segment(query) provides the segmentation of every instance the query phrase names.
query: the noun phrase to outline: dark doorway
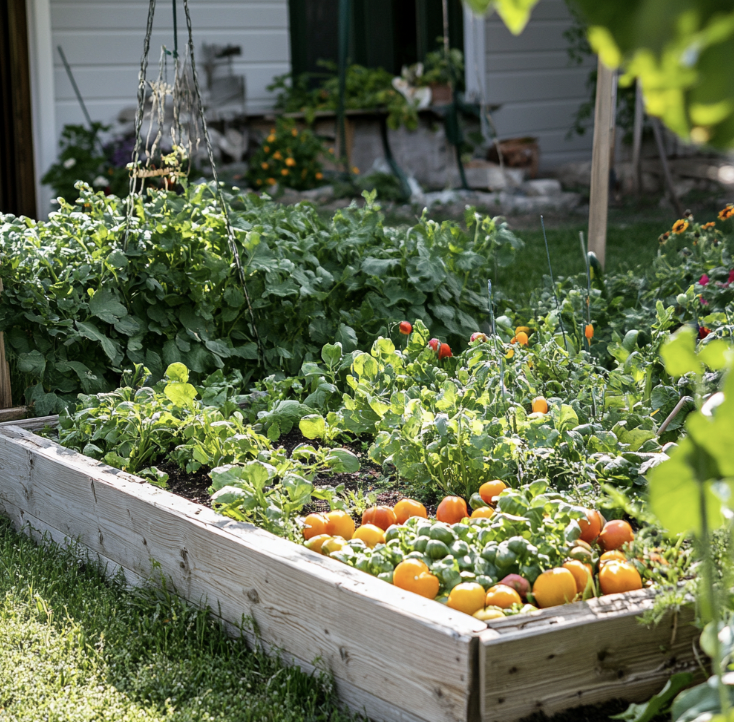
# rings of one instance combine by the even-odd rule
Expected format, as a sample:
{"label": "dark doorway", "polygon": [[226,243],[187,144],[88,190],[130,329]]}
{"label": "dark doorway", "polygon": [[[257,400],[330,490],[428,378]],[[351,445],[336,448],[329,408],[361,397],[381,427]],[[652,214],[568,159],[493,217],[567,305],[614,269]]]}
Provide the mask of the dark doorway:
{"label": "dark doorway", "polygon": [[36,217],[36,204],[32,134],[32,124],[27,22],[24,0],[0,0],[0,212]]}
{"label": "dark doorway", "polygon": [[[443,33],[442,0],[352,0],[349,61],[368,67],[382,67],[397,75],[403,67],[425,59],[427,53],[437,49],[440,45],[438,39]],[[338,0],[289,0],[290,16],[292,69],[294,74],[320,72],[319,59],[336,62],[338,43]],[[463,49],[463,14],[461,0],[449,0],[449,33],[451,47]]]}

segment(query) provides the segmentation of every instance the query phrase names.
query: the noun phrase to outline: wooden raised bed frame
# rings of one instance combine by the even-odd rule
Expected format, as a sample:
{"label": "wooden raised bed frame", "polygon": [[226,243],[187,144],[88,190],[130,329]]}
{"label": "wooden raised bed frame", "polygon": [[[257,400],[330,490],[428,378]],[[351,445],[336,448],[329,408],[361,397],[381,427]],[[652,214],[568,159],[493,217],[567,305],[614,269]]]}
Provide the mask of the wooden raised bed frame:
{"label": "wooden raised bed frame", "polygon": [[485,623],[409,593],[246,523],[237,522],[36,435],[22,425],[38,429],[44,422],[30,421],[0,425],[0,510],[29,534],[45,534],[62,544],[74,539],[115,570],[122,568],[130,585],[141,584],[163,573],[181,596],[195,604],[206,605],[230,627],[248,619],[261,644],[310,671],[316,665],[333,674],[339,696],[352,709],[384,722],[511,722],[539,710],[550,715],[565,708],[619,697],[638,702],[660,689],[671,672],[694,667],[692,611],[669,616],[655,628],[642,627],[635,617],[652,605],[653,593],[645,591],[607,597]]}

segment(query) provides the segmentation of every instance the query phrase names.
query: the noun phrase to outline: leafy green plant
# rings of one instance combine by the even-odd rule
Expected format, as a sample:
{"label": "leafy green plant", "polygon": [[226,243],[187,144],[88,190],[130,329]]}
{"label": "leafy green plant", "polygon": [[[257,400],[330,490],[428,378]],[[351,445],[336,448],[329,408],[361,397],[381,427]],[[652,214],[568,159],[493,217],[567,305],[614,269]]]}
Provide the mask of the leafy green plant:
{"label": "leafy green plant", "polygon": [[374,194],[369,194],[363,208],[349,207],[325,222],[311,206],[282,207],[252,195],[226,195],[264,350],[264,365],[260,364],[241,285],[233,268],[223,216],[210,186],[189,186],[183,195],[153,191],[147,203],[136,201],[133,224],[124,247],[125,205],[116,198],[94,193],[80,185],[81,200],[75,205],[64,203],[48,221],[37,222],[0,215],[0,276],[6,289],[0,297],[0,327],[5,333],[15,399],[24,398],[41,415],[57,412],[72,402],[80,391],[87,394],[114,390],[124,369],[143,363],[158,380],[170,363],[183,362],[197,380],[218,370],[239,370],[245,380],[275,373],[297,374],[303,362],[317,357],[323,344],[339,340],[347,351],[370,341],[392,321],[419,316],[458,345],[486,318],[483,282],[495,262],[505,266],[522,246],[503,221],[479,218],[467,234],[456,222],[436,223],[423,218],[413,229],[385,227]]}
{"label": "leafy green plant", "polygon": [[118,161],[119,151],[114,143],[103,147],[100,135],[109,130],[108,126],[94,122],[91,129],[80,125],[65,125],[60,136],[60,152],[57,160],[42,177],[41,182],[52,187],[56,196],[72,201],[77,197],[76,182],[82,181],[97,189],[123,197],[128,194],[129,176],[125,165],[132,159],[129,152],[122,163]]}
{"label": "leafy green plant", "polygon": [[[393,74],[382,68],[369,68],[355,64],[347,66],[345,88],[345,109],[370,110],[384,109],[388,111],[388,125],[395,130],[402,125],[410,129],[417,128],[417,114],[416,107],[407,101],[405,97],[392,87]],[[338,108],[339,84],[336,63],[321,60],[325,72],[317,74],[303,74],[295,77],[290,74],[275,76],[273,83],[267,89],[271,92],[277,92],[276,108],[285,112],[304,112],[308,122],[312,122],[316,111],[329,110],[334,111]],[[319,85],[314,88],[312,80],[319,80]]]}
{"label": "leafy green plant", "polygon": [[309,129],[299,130],[294,120],[283,118],[278,118],[275,126],[251,158],[247,176],[249,184],[255,188],[266,188],[276,185],[302,190],[316,187],[323,179],[323,169],[319,158],[324,151],[322,143]]}

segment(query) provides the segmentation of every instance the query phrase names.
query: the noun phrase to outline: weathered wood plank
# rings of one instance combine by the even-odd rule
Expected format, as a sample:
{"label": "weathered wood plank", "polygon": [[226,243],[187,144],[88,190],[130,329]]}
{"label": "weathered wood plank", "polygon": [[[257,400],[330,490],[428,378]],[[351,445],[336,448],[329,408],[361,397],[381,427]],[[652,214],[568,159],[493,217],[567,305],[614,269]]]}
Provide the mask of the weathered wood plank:
{"label": "weathered wood plank", "polygon": [[640,625],[637,616],[653,605],[654,592],[643,591],[621,595],[615,595],[501,620],[479,635],[481,640],[479,665],[481,690],[480,708],[482,722],[508,722],[539,711],[549,715],[577,705],[592,704],[616,698],[639,702],[658,691],[673,672],[696,667],[693,645],[700,632],[693,626],[693,608],[687,608],[677,615],[669,613],[659,625],[649,628]]}
{"label": "weathered wood plank", "polygon": [[367,709],[373,719],[442,721],[463,720],[472,717],[472,683],[476,633],[487,627],[481,622],[411,594],[254,527],[227,519],[134,477],[94,461],[14,426],[0,428],[0,501],[31,516],[144,579],[154,575],[154,559],[180,594],[195,603],[207,604],[233,625],[251,616],[264,642],[282,649],[309,663],[317,658],[334,674],[337,687],[345,699],[381,698],[385,704]]}
{"label": "weathered wood plank", "polygon": [[11,415],[10,419],[3,415],[3,411],[0,411],[0,426],[15,426],[29,430],[40,430],[47,426],[54,428],[58,423],[58,415],[54,415],[39,417],[25,418],[28,411],[26,407],[20,407],[13,410],[18,412],[17,418]]}
{"label": "weathered wood plank", "polygon": [[0,409],[0,423],[22,420],[26,418],[29,412],[28,408],[22,405],[21,407],[5,408]]}

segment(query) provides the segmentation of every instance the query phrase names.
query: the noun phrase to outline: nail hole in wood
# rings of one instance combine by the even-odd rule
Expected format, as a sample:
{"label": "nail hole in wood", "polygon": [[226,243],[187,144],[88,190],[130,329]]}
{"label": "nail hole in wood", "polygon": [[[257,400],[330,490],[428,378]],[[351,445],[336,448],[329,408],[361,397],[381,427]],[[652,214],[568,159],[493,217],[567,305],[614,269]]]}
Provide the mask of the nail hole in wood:
{"label": "nail hole in wood", "polygon": [[260,603],[259,595],[256,589],[251,589],[246,592],[247,599],[254,604]]}

